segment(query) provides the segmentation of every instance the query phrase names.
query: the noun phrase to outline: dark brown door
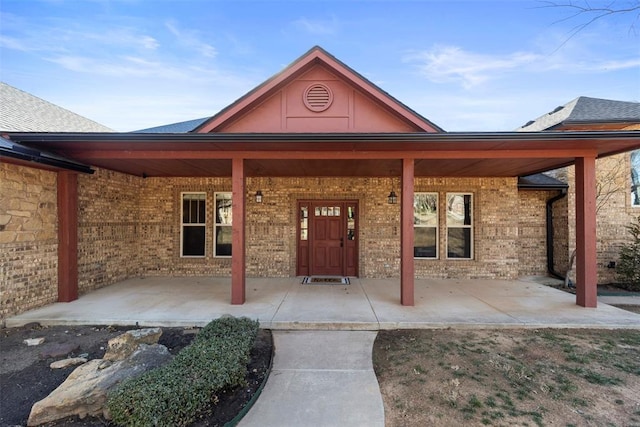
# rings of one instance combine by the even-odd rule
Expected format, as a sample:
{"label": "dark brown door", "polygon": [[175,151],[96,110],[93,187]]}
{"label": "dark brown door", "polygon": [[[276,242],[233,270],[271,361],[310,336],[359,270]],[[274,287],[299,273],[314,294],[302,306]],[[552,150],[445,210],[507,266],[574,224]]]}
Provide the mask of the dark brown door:
{"label": "dark brown door", "polygon": [[298,231],[298,262],[297,269],[298,275],[324,275],[357,276],[358,255],[357,246],[357,202],[347,201],[310,201],[306,202],[299,202],[298,209],[300,216]]}
{"label": "dark brown door", "polygon": [[341,216],[314,216],[312,221],[311,258],[311,275],[343,275],[343,261],[344,239],[342,231],[342,225]]}

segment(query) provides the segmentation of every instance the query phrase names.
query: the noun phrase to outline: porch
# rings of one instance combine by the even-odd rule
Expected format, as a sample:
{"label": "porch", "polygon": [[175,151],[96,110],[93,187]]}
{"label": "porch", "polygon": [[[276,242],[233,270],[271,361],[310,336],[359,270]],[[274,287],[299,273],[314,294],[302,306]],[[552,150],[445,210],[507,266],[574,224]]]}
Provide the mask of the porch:
{"label": "porch", "polygon": [[231,279],[214,277],[146,277],[126,280],[89,293],[72,302],[51,304],[7,319],[6,326],[11,327],[36,322],[46,325],[61,324],[84,324],[158,326],[202,326],[221,315],[245,316],[259,320],[262,328],[275,329],[370,330],[405,328],[509,328],[513,327],[614,328],[640,328],[640,315],[619,309],[601,302],[597,308],[585,309],[575,304],[575,296],[528,279],[510,281],[498,280],[449,280],[441,279],[415,280],[415,307],[400,306],[398,279],[351,279],[349,284],[301,284],[303,278],[246,278],[246,303],[242,305],[229,304],[231,297]]}

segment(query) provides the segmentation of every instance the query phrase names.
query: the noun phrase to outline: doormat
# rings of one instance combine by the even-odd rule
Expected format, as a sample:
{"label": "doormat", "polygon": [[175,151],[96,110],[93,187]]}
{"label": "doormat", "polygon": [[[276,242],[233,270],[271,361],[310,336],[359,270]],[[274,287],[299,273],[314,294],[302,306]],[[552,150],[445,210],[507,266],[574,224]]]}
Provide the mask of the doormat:
{"label": "doormat", "polygon": [[301,284],[327,284],[350,285],[349,277],[344,277],[328,276],[330,277],[322,276],[305,276]]}

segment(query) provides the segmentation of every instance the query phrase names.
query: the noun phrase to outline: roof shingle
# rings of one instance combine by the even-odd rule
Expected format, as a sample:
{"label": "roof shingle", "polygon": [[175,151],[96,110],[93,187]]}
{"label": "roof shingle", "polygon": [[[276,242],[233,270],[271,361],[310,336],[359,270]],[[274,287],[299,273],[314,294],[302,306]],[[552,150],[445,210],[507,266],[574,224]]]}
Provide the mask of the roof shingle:
{"label": "roof shingle", "polygon": [[545,114],[517,129],[517,131],[539,131],[550,130],[560,124],[572,124],[583,123],[588,124],[603,123],[640,122],[640,103],[593,98],[581,96],[562,106],[558,107],[549,113]]}
{"label": "roof shingle", "polygon": [[15,132],[114,132],[112,129],[23,91],[0,81],[0,131]]}

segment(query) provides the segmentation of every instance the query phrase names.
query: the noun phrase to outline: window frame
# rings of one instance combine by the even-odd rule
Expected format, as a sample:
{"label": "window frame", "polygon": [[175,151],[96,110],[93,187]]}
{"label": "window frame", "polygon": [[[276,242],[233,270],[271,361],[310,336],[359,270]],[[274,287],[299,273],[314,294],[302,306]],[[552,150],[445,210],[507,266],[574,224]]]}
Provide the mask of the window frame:
{"label": "window frame", "polygon": [[218,234],[218,229],[222,227],[227,227],[232,231],[232,207],[230,207],[231,212],[230,213],[229,222],[227,223],[218,222],[218,195],[228,195],[228,200],[232,203],[232,191],[221,191],[217,192],[214,192],[214,207],[213,226],[214,226],[212,243],[213,247],[213,254],[214,258],[232,258],[232,246],[231,249],[231,253],[227,255],[225,254],[218,254],[217,238]]}
{"label": "window frame", "polygon": [[[414,259],[423,260],[436,260],[440,259],[440,247],[439,243],[440,237],[440,220],[439,216],[440,206],[439,207],[440,199],[440,194],[437,192],[414,192],[414,205],[413,203],[414,215],[415,215],[416,196],[421,195],[435,195],[436,201],[436,225],[424,225],[415,223],[415,216],[414,219],[413,229],[414,235]],[[425,256],[416,256],[415,252],[416,248],[415,238],[416,234],[416,228],[435,228],[435,256],[431,257]]]}
{"label": "window frame", "polygon": [[[445,210],[444,214],[445,218],[444,222],[446,246],[445,248],[447,260],[474,260],[475,254],[474,223],[474,217],[475,213],[474,204],[474,194],[470,192],[445,192]],[[448,206],[449,196],[470,196],[470,225],[465,224],[461,225],[450,226],[448,222],[448,214],[449,208]],[[453,257],[449,256],[449,229],[469,229],[469,257]]]}
{"label": "window frame", "polygon": [[[202,191],[186,191],[180,193],[180,258],[206,258],[207,254],[206,245],[207,237],[207,224],[206,220],[207,216],[207,193]],[[204,221],[195,223],[184,223],[184,204],[186,195],[204,195],[204,209]],[[200,227],[204,229],[203,255],[185,255],[184,250],[184,235],[185,227]]]}

